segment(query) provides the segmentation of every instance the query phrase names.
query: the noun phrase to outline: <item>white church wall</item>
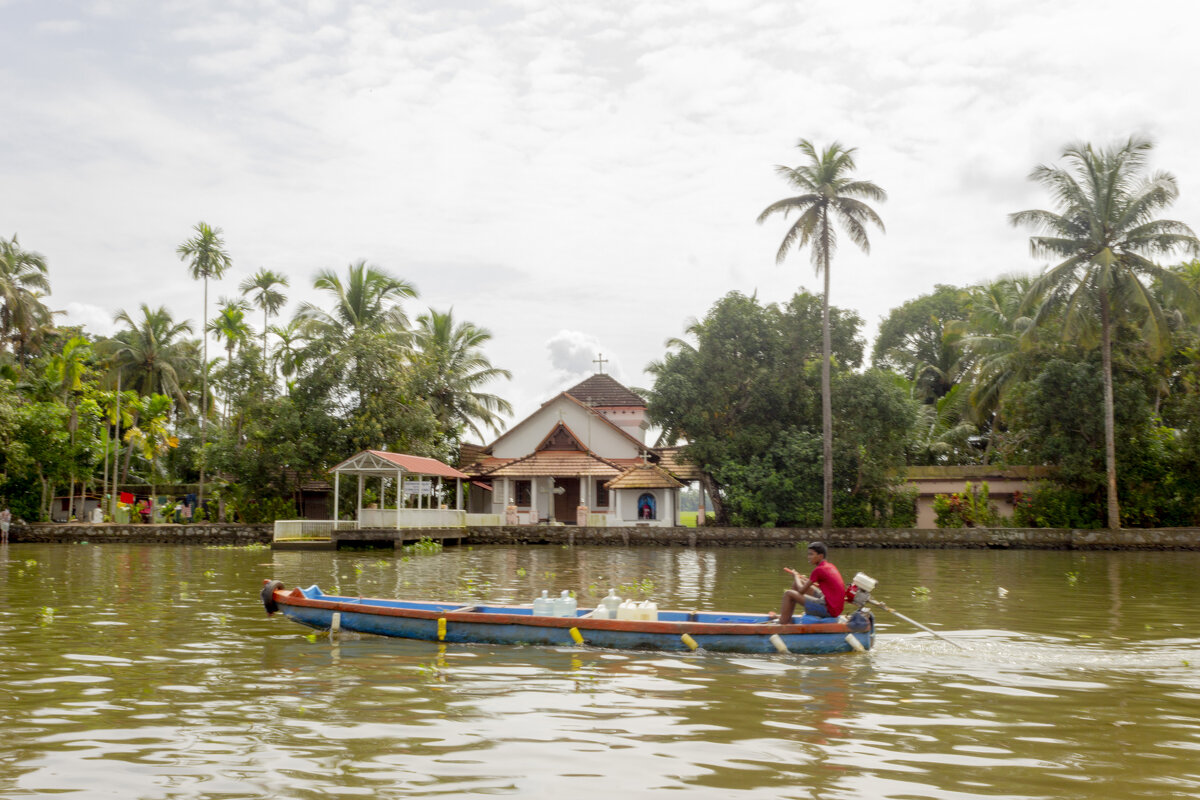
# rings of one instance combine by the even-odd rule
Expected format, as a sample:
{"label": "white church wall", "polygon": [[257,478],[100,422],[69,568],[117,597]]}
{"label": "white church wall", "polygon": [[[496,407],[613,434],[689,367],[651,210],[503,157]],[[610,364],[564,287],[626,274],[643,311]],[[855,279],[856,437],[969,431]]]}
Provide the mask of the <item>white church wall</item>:
{"label": "white church wall", "polygon": [[569,399],[560,396],[538,410],[494,445],[493,456],[500,458],[518,458],[530,454],[561,419],[581,441],[587,447],[600,456],[608,458],[636,458],[639,454],[639,447],[619,432],[595,417],[590,411]]}

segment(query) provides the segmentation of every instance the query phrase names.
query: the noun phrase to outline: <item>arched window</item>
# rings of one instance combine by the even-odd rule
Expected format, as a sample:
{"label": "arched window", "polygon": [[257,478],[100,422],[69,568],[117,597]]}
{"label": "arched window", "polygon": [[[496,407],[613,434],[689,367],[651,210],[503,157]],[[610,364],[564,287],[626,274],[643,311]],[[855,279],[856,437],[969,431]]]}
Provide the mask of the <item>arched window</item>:
{"label": "arched window", "polygon": [[656,519],[656,500],[653,494],[645,493],[638,498],[637,506],[638,514],[637,512],[638,519],[652,520]]}

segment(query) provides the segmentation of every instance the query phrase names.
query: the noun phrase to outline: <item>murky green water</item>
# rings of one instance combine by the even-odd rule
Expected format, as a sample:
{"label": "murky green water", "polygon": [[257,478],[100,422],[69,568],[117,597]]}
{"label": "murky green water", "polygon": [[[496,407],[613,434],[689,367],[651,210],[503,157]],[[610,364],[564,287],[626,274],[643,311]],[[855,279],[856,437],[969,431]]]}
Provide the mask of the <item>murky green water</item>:
{"label": "murky green water", "polygon": [[524,547],[459,549],[404,558],[388,553],[277,553],[261,550],[108,545],[9,545],[0,559],[0,797],[291,798],[513,795],[538,798],[744,797],[767,798],[1119,798],[1200,797],[1200,554],[838,550],[830,555],[847,577],[862,570],[879,579],[878,597],[967,645],[963,653],[881,612],[877,648],[865,656],[686,656],[525,647],[448,646],[365,637],[330,642],[281,617],[266,618],[257,595],[263,577],[361,595],[527,601],[542,589],[605,593],[609,587],[639,583],[664,607],[767,610],[787,583],[783,565],[803,566],[802,552],[787,550],[692,550]]}

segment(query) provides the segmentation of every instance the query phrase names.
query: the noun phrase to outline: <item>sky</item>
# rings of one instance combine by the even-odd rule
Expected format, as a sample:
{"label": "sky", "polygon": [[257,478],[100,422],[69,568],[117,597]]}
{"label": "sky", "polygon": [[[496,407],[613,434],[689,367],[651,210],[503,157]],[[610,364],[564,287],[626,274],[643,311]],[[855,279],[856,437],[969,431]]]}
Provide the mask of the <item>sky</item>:
{"label": "sky", "polygon": [[431,307],[490,330],[489,358],[514,376],[491,389],[514,404],[518,421],[548,398],[592,374],[602,352],[606,371],[630,387],[650,386],[645,367],[724,294],[736,290],[773,303],[821,286],[805,250],[775,263],[786,221],[755,222],[766,205],[792,194],[774,166],[801,164],[798,139],[856,147],[857,174],[889,192],[867,255],[845,242],[832,263],[831,303],[861,315],[868,344],[889,310],[944,283],[964,286],[1043,267],[1029,255],[1028,232],[1009,226],[1008,213],[1051,203],[1027,175],[1077,141],[1108,145],[1137,133],[1155,140],[1152,167],[1175,173],[1182,193],[1169,215],[1200,229],[1200,107],[1194,91],[1200,53],[1194,42],[1200,7],[1188,2],[864,0],[853,3],[696,0],[441,2],[302,0],[0,0],[0,233],[45,256],[53,291],[48,304],[94,334],[110,335],[117,311],[164,305],[179,319],[200,319],[203,295],[174,251],[201,219],[222,229],[234,268],[210,287],[210,307],[263,266],[290,279],[288,317],[301,301],[320,302],[313,275],[363,259],[415,284],[420,297],[405,304],[411,318]]}

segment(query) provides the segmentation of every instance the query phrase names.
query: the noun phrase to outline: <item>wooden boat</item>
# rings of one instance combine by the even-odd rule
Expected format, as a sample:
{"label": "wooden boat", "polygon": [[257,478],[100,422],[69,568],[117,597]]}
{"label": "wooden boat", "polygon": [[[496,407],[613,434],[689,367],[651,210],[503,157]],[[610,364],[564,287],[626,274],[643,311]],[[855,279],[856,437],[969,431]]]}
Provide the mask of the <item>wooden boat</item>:
{"label": "wooden boat", "polygon": [[848,618],[818,618],[805,615],[790,625],[771,624],[765,614],[749,614],[661,610],[655,620],[601,619],[590,617],[591,609],[579,609],[574,617],[534,616],[531,605],[463,605],[453,602],[420,602],[326,595],[316,586],[286,590],[282,582],[266,580],[260,596],[269,615],[278,612],[295,621],[318,630],[338,629],[392,637],[458,643],[512,644],[565,646],[582,645],[619,649],[682,651],[701,649],[715,652],[820,654],[868,650],[874,643],[874,620],[869,610],[859,609]]}

